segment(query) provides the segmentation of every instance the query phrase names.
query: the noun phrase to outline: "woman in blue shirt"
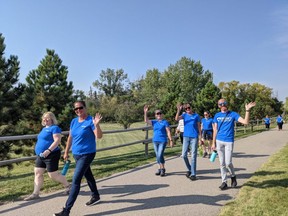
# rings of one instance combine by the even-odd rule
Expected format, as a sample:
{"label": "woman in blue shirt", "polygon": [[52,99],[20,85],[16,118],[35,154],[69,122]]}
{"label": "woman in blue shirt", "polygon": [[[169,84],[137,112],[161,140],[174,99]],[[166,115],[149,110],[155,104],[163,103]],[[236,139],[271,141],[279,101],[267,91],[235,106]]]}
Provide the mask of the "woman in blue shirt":
{"label": "woman in blue shirt", "polygon": [[282,129],[283,123],[283,119],[281,115],[279,114],[276,120],[278,127],[278,131],[281,131]]}
{"label": "woman in blue shirt", "polygon": [[264,117],[264,122],[266,130],[269,130],[270,126],[271,120],[267,114],[265,118]]}
{"label": "woman in blue shirt", "polygon": [[102,131],[99,124],[102,117],[98,112],[94,118],[87,113],[86,105],[84,101],[78,101],[74,103],[74,110],[77,116],[71,121],[69,134],[64,155],[64,159],[67,160],[69,156],[69,152],[72,145],[72,153],[76,163],[72,183],[71,188],[68,199],[62,211],[53,215],[56,216],[69,216],[71,208],[72,208],[76,200],[79,193],[83,176],[85,176],[89,187],[91,191],[91,198],[86,204],[86,206],[94,205],[100,201],[100,196],[97,189],[96,182],[91,170],[90,166],[95,157],[96,153],[96,138],[98,139],[102,138]]}
{"label": "woman in blue shirt", "polygon": [[37,156],[35,163],[34,174],[35,172],[34,183],[34,190],[32,194],[24,199],[26,201],[32,200],[40,198],[39,193],[44,181],[44,173],[47,168],[48,176],[53,180],[61,183],[64,185],[65,189],[64,193],[68,195],[70,187],[66,179],[66,177],[62,175],[58,172],[58,167],[61,154],[60,148],[58,146],[61,141],[61,129],[57,125],[57,121],[55,115],[51,112],[45,112],[42,116],[42,124],[43,128],[37,137],[37,141],[35,147],[35,152]]}
{"label": "woman in blue shirt", "polygon": [[166,172],[164,164],[165,165],[164,153],[167,143],[167,136],[169,139],[171,148],[173,146],[173,142],[170,129],[169,124],[167,120],[163,119],[163,114],[161,110],[156,110],[155,113],[155,119],[150,121],[147,115],[147,113],[149,108],[146,104],[144,107],[144,121],[148,124],[153,126],[153,143],[154,149],[156,156],[156,158],[159,168],[155,175],[160,175],[161,177],[165,176],[165,172]]}
{"label": "woman in blue shirt", "polygon": [[[212,128],[213,119],[210,115],[210,113],[209,111],[205,111],[204,114],[204,118],[201,119],[201,129],[202,137],[201,144],[203,151],[203,158],[204,158],[208,155],[208,158],[210,158],[211,154],[211,149],[213,137],[213,126]],[[206,148],[205,141],[209,142],[208,143],[208,147],[206,151]],[[208,153],[207,152],[208,149]]]}
{"label": "woman in blue shirt", "polygon": [[[201,136],[200,132],[201,130],[201,124],[200,126],[201,121],[200,116],[192,110],[191,105],[188,103],[184,105],[184,107],[186,112],[181,115],[180,114],[181,109],[182,111],[183,106],[178,104],[177,107],[177,112],[175,118],[176,122],[183,118],[184,124],[183,142],[182,151],[182,156],[187,169],[189,170],[186,173],[186,177],[193,181],[197,180],[196,173],[197,152],[198,148],[198,141]],[[191,164],[189,161],[187,155],[190,148],[191,150]]]}
{"label": "woman in blue shirt", "polygon": [[250,109],[256,105],[255,101],[245,105],[246,111],[244,120],[238,113],[228,110],[228,102],[224,99],[220,99],[218,102],[218,106],[221,111],[215,114],[213,121],[213,137],[212,150],[215,150],[217,148],[220,164],[220,169],[221,173],[222,183],[219,188],[222,190],[228,189],[227,182],[227,170],[231,176],[231,187],[237,187],[237,182],[233,164],[232,163],[232,156],[234,144],[234,128],[235,122],[239,122],[245,125],[249,123],[250,113]]}

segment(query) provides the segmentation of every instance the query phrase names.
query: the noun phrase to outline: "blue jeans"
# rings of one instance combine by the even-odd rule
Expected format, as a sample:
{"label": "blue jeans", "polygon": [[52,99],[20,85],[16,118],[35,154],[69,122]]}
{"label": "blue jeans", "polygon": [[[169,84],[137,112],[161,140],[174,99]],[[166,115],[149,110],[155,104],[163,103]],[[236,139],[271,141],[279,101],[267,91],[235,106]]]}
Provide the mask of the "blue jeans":
{"label": "blue jeans", "polygon": [[158,164],[163,164],[165,163],[164,156],[164,151],[166,147],[166,144],[168,143],[164,142],[153,142],[155,154],[156,154],[156,160]]}
{"label": "blue jeans", "polygon": [[95,157],[96,153],[89,153],[91,154],[77,155],[73,155],[74,158],[76,162],[76,166],[74,172],[71,188],[68,199],[66,202],[65,209],[69,211],[69,213],[74,204],[76,200],[80,190],[81,185],[81,181],[84,175],[86,179],[89,187],[92,193],[93,198],[94,197],[99,197],[99,194],[97,189],[96,182],[91,170],[90,165]]}
{"label": "blue jeans", "polygon": [[[196,163],[197,159],[198,143],[198,138],[184,137],[183,140],[182,152],[182,156],[184,160],[186,166],[188,170],[189,171],[191,172],[191,176],[196,176]],[[189,146],[190,146],[191,152],[191,165],[189,162],[187,155]]]}

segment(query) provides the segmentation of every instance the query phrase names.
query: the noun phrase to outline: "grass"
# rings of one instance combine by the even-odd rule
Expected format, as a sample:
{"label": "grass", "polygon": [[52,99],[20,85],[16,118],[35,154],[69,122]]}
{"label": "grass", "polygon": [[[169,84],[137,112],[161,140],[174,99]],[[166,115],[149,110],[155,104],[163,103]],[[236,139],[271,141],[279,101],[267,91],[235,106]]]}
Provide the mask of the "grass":
{"label": "grass", "polygon": [[229,215],[238,216],[258,216],[262,215],[266,216],[275,215],[279,216],[282,215],[288,215],[288,156],[288,145],[282,149],[282,150],[271,157],[249,180],[249,181],[244,184],[235,200],[225,205],[221,210],[219,216]]}

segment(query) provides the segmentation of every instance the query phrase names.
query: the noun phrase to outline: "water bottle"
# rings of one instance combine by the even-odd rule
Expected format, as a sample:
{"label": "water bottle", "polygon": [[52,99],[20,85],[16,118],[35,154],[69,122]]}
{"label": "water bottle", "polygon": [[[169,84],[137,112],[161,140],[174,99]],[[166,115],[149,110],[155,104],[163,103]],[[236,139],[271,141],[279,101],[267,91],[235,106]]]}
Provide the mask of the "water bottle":
{"label": "water bottle", "polygon": [[212,162],[216,161],[215,160],[217,155],[217,151],[215,149],[211,155],[210,160]]}
{"label": "water bottle", "polygon": [[69,168],[71,161],[70,160],[66,160],[62,170],[61,174],[65,176]]}

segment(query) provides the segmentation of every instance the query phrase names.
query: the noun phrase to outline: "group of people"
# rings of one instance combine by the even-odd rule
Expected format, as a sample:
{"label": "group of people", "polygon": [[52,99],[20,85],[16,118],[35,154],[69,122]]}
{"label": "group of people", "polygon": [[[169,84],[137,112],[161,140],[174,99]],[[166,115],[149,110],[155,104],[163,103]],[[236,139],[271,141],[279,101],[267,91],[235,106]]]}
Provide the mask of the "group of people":
{"label": "group of people", "polygon": [[35,152],[37,156],[35,162],[34,175],[34,190],[32,194],[24,199],[27,201],[36,199],[40,197],[39,195],[44,179],[43,175],[46,169],[49,176],[52,180],[62,183],[65,188],[64,193],[68,195],[68,198],[63,209],[59,213],[55,213],[54,216],[69,216],[71,210],[76,200],[79,193],[83,176],[86,178],[89,187],[91,191],[91,198],[86,204],[86,206],[96,205],[100,201],[100,197],[94,177],[90,166],[96,155],[96,139],[102,138],[102,131],[99,124],[102,118],[101,114],[97,113],[94,117],[90,116],[87,112],[85,101],[76,101],[74,104],[74,111],[77,117],[73,119],[70,124],[70,129],[63,158],[68,161],[70,149],[72,149],[72,153],[75,160],[75,167],[72,182],[71,184],[68,183],[64,175],[61,175],[58,170],[58,166],[61,155],[59,145],[61,141],[61,130],[57,125],[57,121],[55,115],[51,112],[44,113],[42,117],[42,124],[44,127],[38,135],[35,147]]}
{"label": "group of people", "polygon": [[[96,139],[102,138],[102,131],[99,124],[102,118],[101,114],[97,113],[94,117],[90,116],[87,112],[85,101],[76,101],[74,104],[74,111],[77,117],[71,120],[69,134],[63,156],[64,160],[68,160],[70,149],[76,162],[72,182],[70,185],[65,176],[61,175],[58,170],[58,166],[61,155],[59,145],[61,141],[61,130],[57,125],[57,121],[55,115],[51,112],[44,113],[42,117],[42,122],[43,128],[39,134],[35,148],[36,157],[34,172],[34,192],[23,200],[31,200],[39,198],[40,189],[43,185],[44,179],[43,175],[46,169],[49,176],[52,180],[62,183],[65,189],[63,192],[69,196],[62,211],[53,215],[56,216],[69,216],[71,210],[76,200],[79,193],[83,176],[86,178],[89,187],[91,191],[91,199],[85,204],[88,206],[96,204],[100,201],[100,197],[94,177],[90,166],[96,155]],[[221,182],[220,189],[224,190],[228,188],[228,172],[230,173],[231,183],[231,187],[237,187],[236,175],[232,161],[232,156],[234,145],[234,123],[238,122],[245,125],[249,123],[250,113],[251,108],[255,106],[256,102],[251,102],[245,105],[245,118],[241,117],[238,113],[228,109],[228,103],[224,98],[218,101],[219,112],[212,118],[208,111],[204,111],[204,118],[201,119],[199,115],[193,111],[191,104],[177,105],[175,120],[179,122],[178,128],[182,144],[182,157],[187,170],[186,177],[193,181],[197,180],[197,155],[199,143],[203,150],[203,157],[210,156],[212,151],[217,151],[220,164]],[[159,166],[155,174],[162,177],[166,175],[164,152],[169,140],[170,148],[174,145],[168,121],[164,119],[164,115],[161,109],[155,110],[155,119],[151,120],[148,117],[149,106],[144,105],[144,121],[153,127],[153,138],[152,140],[158,166]],[[269,130],[270,119],[267,115],[264,123]],[[208,141],[208,148],[205,147],[204,141]],[[191,159],[189,162],[188,155],[191,150]],[[283,118],[276,121],[283,124]],[[180,113],[184,108],[185,112]]]}
{"label": "group of people", "polygon": [[[204,118],[201,119],[199,115],[193,111],[191,104],[187,103],[184,105],[177,105],[177,110],[175,120],[180,122],[177,128],[179,131],[182,144],[182,157],[187,170],[186,177],[193,181],[197,180],[197,175],[196,170],[198,146],[199,140],[203,150],[203,157],[210,156],[212,151],[217,151],[219,157],[221,177],[222,181],[219,187],[222,191],[228,188],[228,172],[230,173],[231,181],[231,187],[236,187],[237,185],[236,175],[232,161],[232,156],[234,144],[234,123],[239,122],[245,125],[249,123],[250,113],[251,108],[255,106],[256,102],[251,102],[245,105],[245,117],[243,118],[236,112],[228,110],[228,102],[224,99],[220,99],[217,104],[221,112],[217,112],[213,119],[208,111],[204,111]],[[156,175],[165,176],[165,170],[164,166],[165,162],[164,157],[164,151],[167,144],[167,136],[170,142],[170,146],[173,146],[173,142],[168,122],[163,118],[163,114],[161,110],[155,110],[155,120],[150,120],[147,116],[148,106],[144,106],[144,122],[153,126],[153,143],[156,156],[156,160],[159,166]],[[188,160],[188,151],[191,151],[191,161]],[[204,142],[206,139],[208,142],[208,148],[207,151]],[[184,109],[185,111],[180,116],[180,112]]]}

